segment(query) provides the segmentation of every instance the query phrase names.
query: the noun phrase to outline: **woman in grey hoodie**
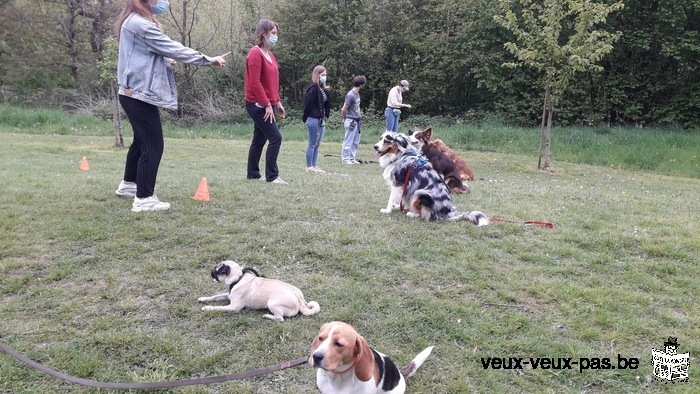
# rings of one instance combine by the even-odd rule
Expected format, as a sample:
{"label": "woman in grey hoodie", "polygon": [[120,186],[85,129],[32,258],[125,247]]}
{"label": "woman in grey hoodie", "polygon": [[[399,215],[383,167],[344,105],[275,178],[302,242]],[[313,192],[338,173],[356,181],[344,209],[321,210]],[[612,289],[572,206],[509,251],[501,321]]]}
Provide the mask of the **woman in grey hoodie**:
{"label": "woman in grey hoodie", "polygon": [[154,16],[164,13],[170,4],[165,0],[126,0],[125,5],[115,24],[115,30],[119,43],[118,68],[118,90],[120,104],[126,113],[134,132],[134,138],[127,154],[124,177],[115,193],[121,196],[134,197],[131,212],[165,210],[171,207],[169,203],[159,201],[154,192],[157,174],[164,147],[162,126],[158,107],[177,109],[177,91],[171,66],[176,61],[201,66],[223,67],[225,63],[224,57],[231,53],[214,57],[210,57],[170,39],[163,33],[162,28]]}

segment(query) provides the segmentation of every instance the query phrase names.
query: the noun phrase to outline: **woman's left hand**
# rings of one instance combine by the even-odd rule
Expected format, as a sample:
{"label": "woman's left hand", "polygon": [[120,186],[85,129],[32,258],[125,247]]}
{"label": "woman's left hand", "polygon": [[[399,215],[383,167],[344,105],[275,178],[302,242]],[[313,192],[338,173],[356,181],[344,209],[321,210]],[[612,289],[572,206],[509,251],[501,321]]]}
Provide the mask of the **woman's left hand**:
{"label": "woman's left hand", "polygon": [[285,118],[286,112],[280,101],[277,105],[277,110],[279,115],[283,118]]}

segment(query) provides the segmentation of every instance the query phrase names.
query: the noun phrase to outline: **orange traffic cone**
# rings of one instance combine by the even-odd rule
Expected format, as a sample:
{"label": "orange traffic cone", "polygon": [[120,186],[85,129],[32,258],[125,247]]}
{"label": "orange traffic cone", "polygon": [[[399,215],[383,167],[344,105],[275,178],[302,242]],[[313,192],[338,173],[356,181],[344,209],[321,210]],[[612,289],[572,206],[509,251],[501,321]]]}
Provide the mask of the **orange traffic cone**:
{"label": "orange traffic cone", "polygon": [[79,168],[80,170],[89,171],[90,169],[87,159],[85,156],[83,156]]}
{"label": "orange traffic cone", "polygon": [[208,189],[207,179],[206,178],[202,178],[200,182],[199,186],[195,194],[192,198],[195,200],[204,201],[210,201],[210,197]]}

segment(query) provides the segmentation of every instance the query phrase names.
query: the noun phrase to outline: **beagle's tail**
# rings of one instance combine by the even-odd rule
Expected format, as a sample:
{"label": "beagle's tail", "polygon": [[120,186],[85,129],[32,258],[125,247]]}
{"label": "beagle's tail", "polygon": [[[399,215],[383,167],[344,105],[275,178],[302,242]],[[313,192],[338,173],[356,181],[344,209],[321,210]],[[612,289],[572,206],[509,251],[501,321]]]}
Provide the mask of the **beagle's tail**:
{"label": "beagle's tail", "polygon": [[424,362],[430,355],[434,347],[435,346],[430,346],[421,352],[405,367],[400,370],[401,374],[406,378],[413,376],[417,370]]}

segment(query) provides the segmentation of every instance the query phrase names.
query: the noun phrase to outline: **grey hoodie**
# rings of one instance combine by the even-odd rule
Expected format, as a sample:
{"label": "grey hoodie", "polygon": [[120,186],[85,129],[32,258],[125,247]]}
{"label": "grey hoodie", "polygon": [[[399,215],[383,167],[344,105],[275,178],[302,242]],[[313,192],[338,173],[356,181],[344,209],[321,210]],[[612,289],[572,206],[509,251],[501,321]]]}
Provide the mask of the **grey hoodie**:
{"label": "grey hoodie", "polygon": [[212,58],[172,40],[161,31],[159,27],[152,21],[144,18],[133,12],[123,23],[120,32],[118,63],[118,78],[119,94],[149,103],[156,106],[171,109],[177,109],[177,91],[170,62],[170,58],[183,63],[205,66],[211,65]]}

